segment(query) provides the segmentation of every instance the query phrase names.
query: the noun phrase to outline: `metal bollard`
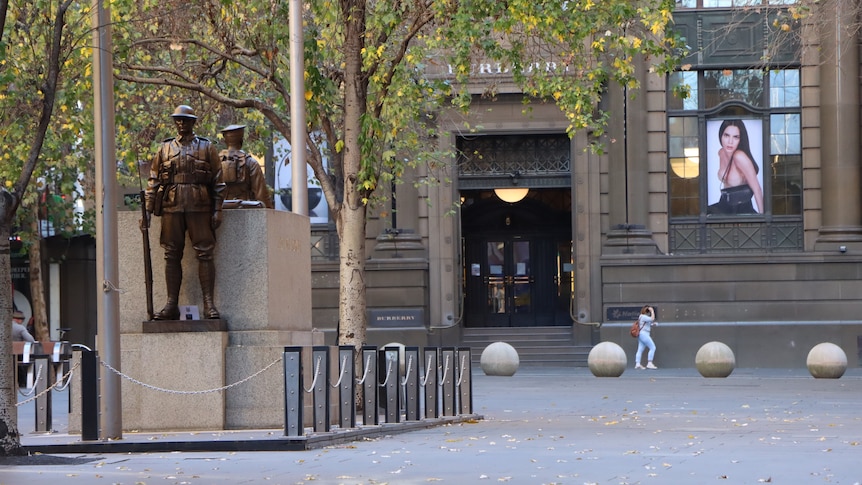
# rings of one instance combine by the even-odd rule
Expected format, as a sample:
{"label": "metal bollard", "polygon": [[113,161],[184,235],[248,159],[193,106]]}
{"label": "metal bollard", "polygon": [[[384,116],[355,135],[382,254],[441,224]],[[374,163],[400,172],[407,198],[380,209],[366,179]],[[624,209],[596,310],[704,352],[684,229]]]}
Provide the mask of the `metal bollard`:
{"label": "metal bollard", "polygon": [[285,347],[283,353],[283,361],[285,385],[285,436],[300,436],[304,433],[303,420],[303,384],[301,358],[302,354],[302,347],[294,346],[289,347]]}
{"label": "metal bollard", "polygon": [[472,414],[472,376],[471,351],[469,347],[463,347],[458,349],[459,369],[458,394],[459,399],[458,414]]}
{"label": "metal bollard", "polygon": [[356,428],[355,385],[355,354],[353,346],[347,345],[345,346],[339,346],[339,380],[338,389],[340,428]]}
{"label": "metal bollard", "polygon": [[362,350],[363,364],[364,365],[362,382],[363,388],[363,425],[379,425],[377,385],[378,384],[377,373],[377,348],[373,346],[364,346]]}
{"label": "metal bollard", "polygon": [[329,381],[329,347],[325,346],[314,346],[312,350],[313,373],[314,371],[312,394],[313,399],[314,429],[315,432],[328,432],[330,428],[329,414],[330,404]]}
{"label": "metal bollard", "polygon": [[36,372],[35,392],[38,397],[35,400],[35,432],[50,432],[52,425],[52,397],[49,389],[49,375],[52,367],[49,363],[48,356],[44,354],[44,350],[34,357]]}
{"label": "metal bollard", "polygon": [[424,351],[425,359],[425,366],[424,371],[425,379],[424,383],[425,399],[425,418],[438,418],[440,415],[440,409],[438,397],[438,349],[435,347],[425,347]]}
{"label": "metal bollard", "polygon": [[98,388],[99,374],[99,365],[98,352],[90,350],[83,350],[81,357],[81,412],[82,430],[81,437],[82,441],[93,441],[99,439],[99,392]]}
{"label": "metal bollard", "polygon": [[400,423],[400,359],[398,347],[386,347],[382,352],[386,368],[383,387],[385,396],[384,409],[385,423]]}
{"label": "metal bollard", "polygon": [[419,347],[405,347],[406,373],[404,379],[405,415],[407,421],[415,421],[420,419],[420,406],[418,378],[419,372]]}
{"label": "metal bollard", "polygon": [[455,348],[443,348],[441,358],[443,362],[442,388],[443,416],[455,416],[455,384],[456,378],[455,374],[457,368],[455,352]]}

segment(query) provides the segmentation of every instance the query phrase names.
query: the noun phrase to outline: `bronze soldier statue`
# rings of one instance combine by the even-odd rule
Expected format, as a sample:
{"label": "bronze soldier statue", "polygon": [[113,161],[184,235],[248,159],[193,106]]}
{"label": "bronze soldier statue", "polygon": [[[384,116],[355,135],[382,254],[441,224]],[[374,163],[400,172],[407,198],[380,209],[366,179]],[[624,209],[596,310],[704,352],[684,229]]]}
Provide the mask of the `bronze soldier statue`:
{"label": "bronze soldier statue", "polygon": [[197,257],[199,266],[199,278],[203,299],[203,317],[207,319],[219,319],[220,315],[214,304],[215,268],[213,258],[215,246],[215,230],[221,224],[224,183],[220,182],[221,164],[214,146],[208,139],[197,136],[193,130],[197,117],[191,107],[180,104],[171,115],[177,128],[178,136],[164,140],[152,160],[148,184],[145,194],[146,216],[140,223],[149,227],[151,215],[162,216],[160,242],[165,251],[165,278],[167,289],[167,304],[153,316],[157,320],[175,320],[179,318],[178,296],[182,280],[182,260],[187,232]]}
{"label": "bronze soldier statue", "polygon": [[[225,202],[224,207],[262,207],[273,208],[273,202],[262,171],[257,161],[249,154],[242,150],[245,125],[231,125],[221,130],[228,148],[223,150],[219,154],[221,162],[222,179],[225,184],[224,197]],[[248,204],[241,201],[258,201],[260,204]]]}

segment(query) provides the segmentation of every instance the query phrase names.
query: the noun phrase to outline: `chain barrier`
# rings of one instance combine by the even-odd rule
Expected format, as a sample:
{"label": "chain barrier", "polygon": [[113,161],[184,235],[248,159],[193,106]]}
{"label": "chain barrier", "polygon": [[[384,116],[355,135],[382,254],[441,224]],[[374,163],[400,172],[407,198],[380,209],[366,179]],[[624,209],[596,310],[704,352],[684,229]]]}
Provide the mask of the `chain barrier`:
{"label": "chain barrier", "polygon": [[317,359],[316,365],[315,372],[311,385],[312,386],[308,389],[304,389],[306,393],[311,393],[314,389],[316,385],[319,374],[320,376],[320,371],[321,359],[319,356]]}
{"label": "chain barrier", "polygon": [[407,365],[406,368],[405,376],[401,382],[401,387],[405,387],[412,368],[413,356],[411,355],[408,359]]}
{"label": "chain barrier", "polygon": [[364,372],[362,378],[356,382],[358,385],[362,385],[366,379],[367,376],[370,370],[371,358],[370,354],[366,360]]}
{"label": "chain barrier", "polygon": [[29,391],[23,392],[19,389],[18,391],[21,396],[26,397],[30,396],[36,391],[36,387],[35,383],[36,383],[40,380],[42,371],[44,367],[44,364],[38,363],[33,364],[37,369],[35,378],[32,383],[34,383],[32,387],[28,388]]}
{"label": "chain barrier", "polygon": [[387,361],[387,370],[386,377],[383,383],[382,384],[378,384],[380,388],[381,387],[385,387],[387,384],[389,380],[392,373],[392,360]]}
{"label": "chain barrier", "polygon": [[226,390],[242,384],[256,377],[282,361],[282,357],[280,357],[273,362],[257,372],[239,381],[221,387],[197,391],[190,391],[170,390],[145,383],[123,373],[100,359],[100,364],[112,372],[133,383],[148,389],[170,394],[189,395],[193,395],[206,394]]}
{"label": "chain barrier", "polygon": [[[16,403],[16,407],[21,406],[30,402],[34,401],[40,397],[46,394],[53,389],[57,388],[59,383],[55,382],[53,385],[44,390],[38,394],[18,403]],[[58,391],[61,392],[67,388],[71,379],[70,377],[75,369],[76,369],[80,366],[80,362],[78,362],[65,374],[62,377],[60,382],[66,381],[66,384],[60,390],[58,387]],[[33,391],[36,391],[34,386]],[[28,395],[32,394],[32,390],[29,394]]]}
{"label": "chain barrier", "polygon": [[466,355],[463,355],[461,359],[461,366],[459,376],[457,380],[457,386],[461,386],[463,381],[464,373],[466,369]]}
{"label": "chain barrier", "polygon": [[449,368],[449,356],[447,355],[445,360],[444,363],[443,370],[440,381],[439,381],[438,385],[442,387],[445,382],[448,374]]}
{"label": "chain barrier", "polygon": [[345,355],[342,359],[341,365],[341,369],[339,377],[336,383],[331,385],[332,388],[338,388],[340,385],[345,374],[346,374],[347,366],[347,358]]}
{"label": "chain barrier", "polygon": [[433,357],[429,352],[428,358],[428,362],[426,365],[426,372],[424,377],[421,381],[420,383],[423,387],[427,385],[428,380],[430,376],[432,359],[433,359]]}

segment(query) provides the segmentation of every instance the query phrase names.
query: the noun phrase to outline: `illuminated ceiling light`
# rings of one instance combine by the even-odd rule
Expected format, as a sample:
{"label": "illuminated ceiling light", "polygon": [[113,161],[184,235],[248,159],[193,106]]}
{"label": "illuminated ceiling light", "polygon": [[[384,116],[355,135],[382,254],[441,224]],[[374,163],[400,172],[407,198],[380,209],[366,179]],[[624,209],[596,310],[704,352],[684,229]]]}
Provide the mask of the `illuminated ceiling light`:
{"label": "illuminated ceiling light", "polygon": [[518,187],[514,188],[500,188],[494,189],[496,196],[502,200],[509,203],[515,203],[520,201],[524,199],[527,195],[529,191],[529,188]]}
{"label": "illuminated ceiling light", "polygon": [[695,147],[684,149],[684,157],[680,158],[672,158],[670,162],[671,168],[675,175],[681,178],[688,179],[697,178],[699,175],[699,149]]}

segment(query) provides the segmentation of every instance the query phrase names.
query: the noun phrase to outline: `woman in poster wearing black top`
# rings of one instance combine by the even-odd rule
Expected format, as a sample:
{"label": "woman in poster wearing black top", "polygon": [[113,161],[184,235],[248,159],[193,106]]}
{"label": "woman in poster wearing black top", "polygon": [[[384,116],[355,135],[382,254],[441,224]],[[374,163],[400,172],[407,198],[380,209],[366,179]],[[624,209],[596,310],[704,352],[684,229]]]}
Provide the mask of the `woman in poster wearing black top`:
{"label": "woman in poster wearing black top", "polygon": [[[721,197],[718,202],[709,206],[707,214],[752,214],[763,213],[763,192],[757,177],[759,168],[750,150],[748,133],[742,120],[736,119],[723,121],[720,127],[718,133],[721,146],[718,152],[719,160],[718,177],[721,183]],[[753,196],[756,209],[752,204]]]}

